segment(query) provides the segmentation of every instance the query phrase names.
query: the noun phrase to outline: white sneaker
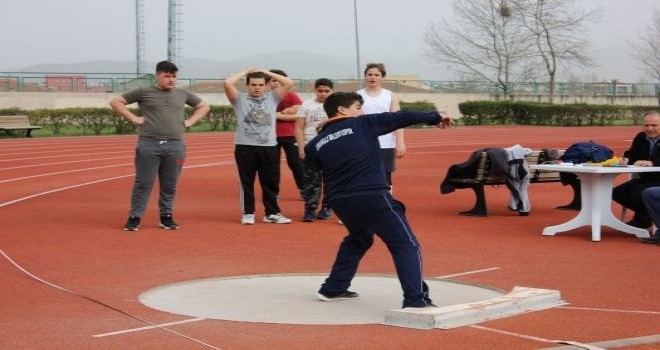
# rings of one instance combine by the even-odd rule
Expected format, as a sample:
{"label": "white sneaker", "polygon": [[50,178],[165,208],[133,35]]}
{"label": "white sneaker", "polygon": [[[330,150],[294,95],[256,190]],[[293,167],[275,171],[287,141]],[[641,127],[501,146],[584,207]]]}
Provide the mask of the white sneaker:
{"label": "white sneaker", "polygon": [[246,225],[246,224],[253,225],[255,224],[255,219],[254,214],[243,214],[241,221],[241,224]]}
{"label": "white sneaker", "polygon": [[278,214],[274,214],[268,215],[263,217],[263,222],[267,223],[288,224],[292,222],[292,220],[283,216],[281,213],[276,213]]}

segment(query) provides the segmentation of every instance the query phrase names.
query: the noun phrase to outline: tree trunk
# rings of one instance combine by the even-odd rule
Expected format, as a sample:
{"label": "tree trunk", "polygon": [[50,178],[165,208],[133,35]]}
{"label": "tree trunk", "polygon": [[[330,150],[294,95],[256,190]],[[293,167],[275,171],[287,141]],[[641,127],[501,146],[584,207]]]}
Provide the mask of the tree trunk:
{"label": "tree trunk", "polygon": [[555,79],[554,75],[550,75],[549,88],[549,94],[548,101],[551,105],[552,104],[554,103],[555,87]]}

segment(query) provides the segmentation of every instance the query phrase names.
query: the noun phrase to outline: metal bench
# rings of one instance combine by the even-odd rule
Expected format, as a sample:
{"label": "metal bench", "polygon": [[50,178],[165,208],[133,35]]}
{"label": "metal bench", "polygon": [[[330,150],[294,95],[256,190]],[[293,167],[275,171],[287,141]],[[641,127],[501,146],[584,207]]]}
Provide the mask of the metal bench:
{"label": "metal bench", "polygon": [[26,130],[26,136],[31,137],[32,130],[42,128],[39,126],[31,125],[28,115],[15,115],[11,116],[0,116],[0,130],[5,130],[6,134],[14,130]]}
{"label": "metal bench", "polygon": [[[456,189],[467,188],[471,188],[475,193],[475,203],[472,209],[459,212],[460,215],[479,216],[488,216],[484,186],[489,185],[506,185],[506,179],[505,175],[497,176],[490,175],[491,161],[486,152],[482,152],[479,156],[477,166],[474,172],[467,174],[463,174],[459,177],[451,177],[443,181],[456,185]],[[542,183],[561,182],[560,172],[534,170],[530,170],[530,183]],[[527,165],[542,164],[552,161],[546,151],[534,151],[525,157]],[[573,201],[568,205],[556,207],[560,209],[580,209],[579,190],[579,180],[576,184],[570,183],[573,190]],[[564,151],[559,149],[557,156],[561,156]]]}

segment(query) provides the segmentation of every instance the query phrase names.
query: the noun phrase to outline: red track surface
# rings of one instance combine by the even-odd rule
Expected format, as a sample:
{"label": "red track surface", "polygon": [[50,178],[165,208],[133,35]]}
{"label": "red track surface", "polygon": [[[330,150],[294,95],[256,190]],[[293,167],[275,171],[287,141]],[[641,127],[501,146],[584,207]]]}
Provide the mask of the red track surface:
{"label": "red track surface", "polygon": [[[619,155],[639,129],[634,127],[580,128],[520,127],[459,127],[448,130],[426,129],[407,131],[408,155],[398,163],[393,194],[407,204],[408,216],[423,248],[426,276],[432,277],[493,268],[498,268],[454,278],[508,290],[520,286],[559,290],[569,306],[487,322],[475,327],[425,331],[376,325],[344,326],[309,326],[205,320],[169,326],[173,330],[210,346],[158,329],[97,337],[105,333],[143,327],[147,324],[113,310],[33,280],[0,256],[0,349],[14,349],[362,349],[535,349],[559,346],[542,340],[568,340],[587,343],[660,334],[660,280],[658,274],[660,247],[641,244],[635,237],[604,228],[602,242],[591,242],[588,227],[550,237],[541,236],[542,228],[567,221],[576,213],[552,209],[570,200],[570,190],[556,183],[531,185],[532,216],[520,217],[506,209],[507,191],[505,187],[486,188],[490,214],[488,218],[457,216],[456,211],[470,209],[474,196],[468,189],[441,196],[437,189],[449,165],[465,160],[472,150],[482,147],[505,147],[517,143],[536,149],[545,147],[564,148],[576,141],[590,139],[611,146]],[[240,225],[237,178],[233,158],[232,133],[188,134],[188,160],[180,184],[175,215],[182,229],[170,232],[157,228],[157,205],[154,192],[139,232],[128,233],[121,230],[128,210],[135,136],[19,139],[0,140],[0,211],[4,228],[0,238],[0,248],[25,269],[46,280],[157,324],[180,321],[188,318],[149,309],[135,300],[140,293],[160,285],[202,278],[240,275],[327,272],[345,229],[334,221],[301,223],[302,206],[284,161],[281,203],[284,214],[297,219],[292,225]],[[394,274],[392,263],[382,243],[376,243],[360,266],[360,273]],[[632,346],[627,349],[660,349],[657,344]],[[442,295],[431,293],[433,298],[441,301]],[[258,199],[258,217],[262,208]]]}

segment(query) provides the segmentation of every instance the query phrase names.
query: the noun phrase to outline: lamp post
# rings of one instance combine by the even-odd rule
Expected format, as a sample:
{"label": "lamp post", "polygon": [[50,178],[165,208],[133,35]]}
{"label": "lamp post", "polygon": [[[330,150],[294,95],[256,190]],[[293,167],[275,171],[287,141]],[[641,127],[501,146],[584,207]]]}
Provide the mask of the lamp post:
{"label": "lamp post", "polygon": [[359,42],[358,19],[357,4],[357,0],[353,0],[354,10],[355,37],[356,51],[356,71],[357,89],[361,88],[360,87],[360,55]]}

